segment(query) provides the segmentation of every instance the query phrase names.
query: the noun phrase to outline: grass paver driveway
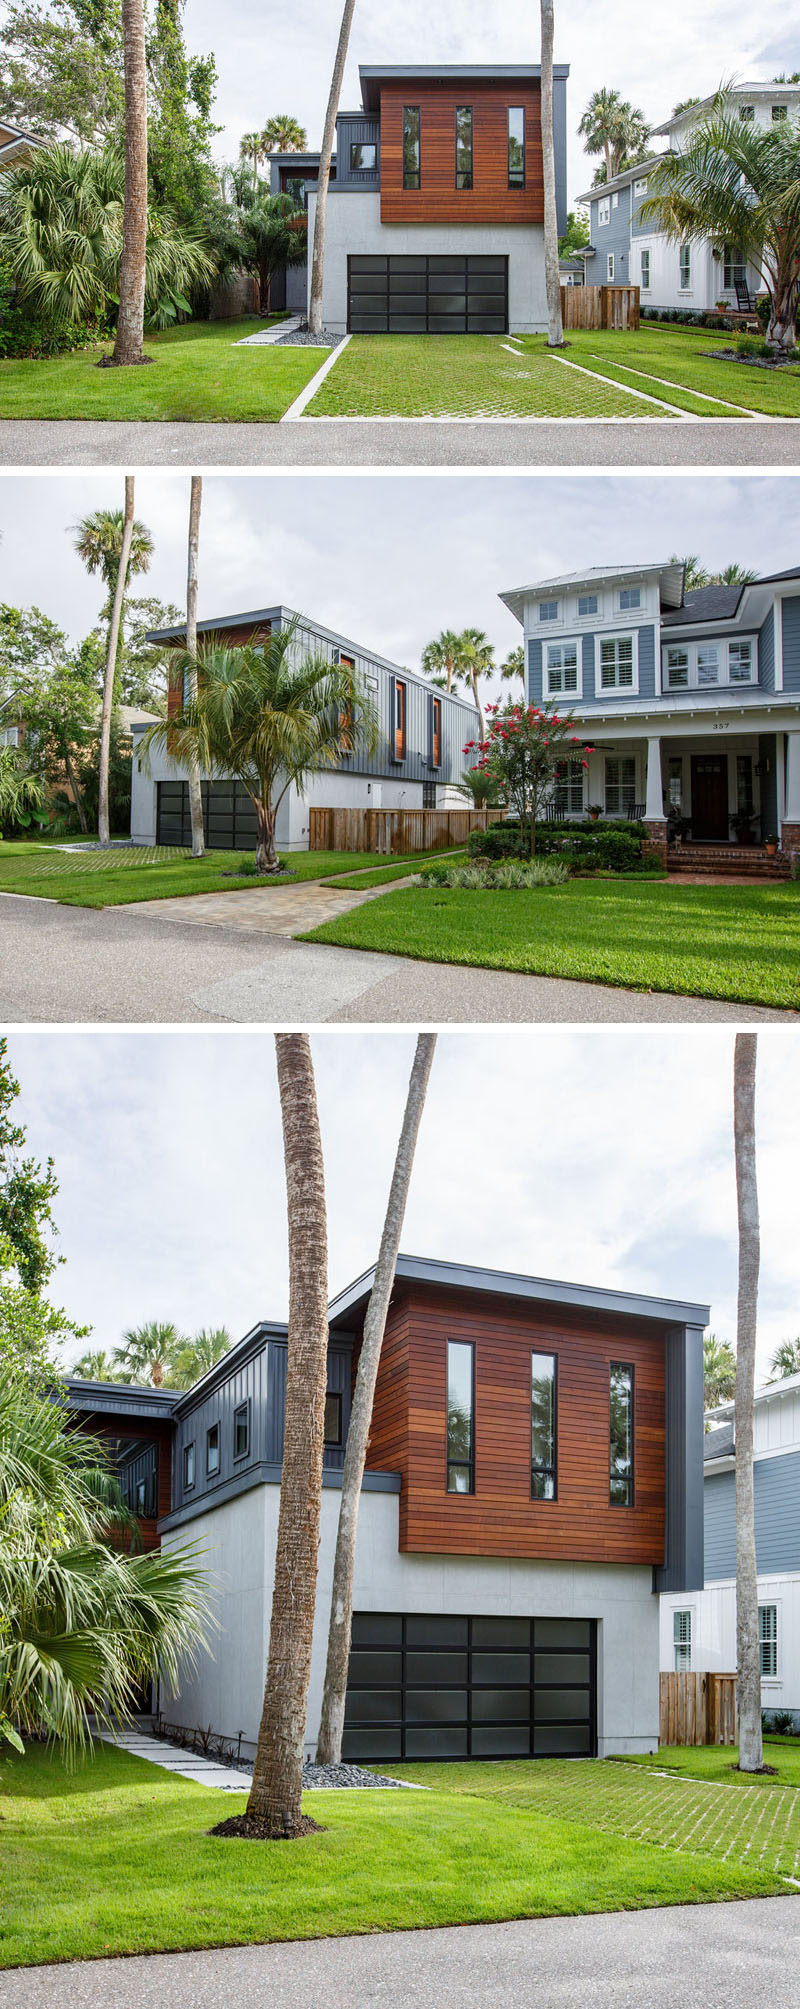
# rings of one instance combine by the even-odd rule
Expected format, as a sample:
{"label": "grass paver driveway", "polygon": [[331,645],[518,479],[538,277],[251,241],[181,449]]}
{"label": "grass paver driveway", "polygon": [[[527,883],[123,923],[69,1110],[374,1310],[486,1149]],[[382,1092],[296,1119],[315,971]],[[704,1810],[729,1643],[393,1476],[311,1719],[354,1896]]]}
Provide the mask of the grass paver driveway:
{"label": "grass paver driveway", "polygon": [[312,932],[306,939],[430,960],[562,977],[642,989],[800,1010],[800,883],[714,887],[632,879],[572,879],[564,887],[485,892],[414,887],[394,891]]}
{"label": "grass paver driveway", "polygon": [[635,334],[569,331],[565,362],[548,353],[545,337],[415,336],[354,336],[307,408],[306,417],[591,417],[670,418],[668,409],[707,418],[744,417],[749,413],[800,418],[800,366],[773,373],[714,359],[711,353],[730,338],[684,330],[674,331],[644,326]]}
{"label": "grass paver driveway", "polygon": [[783,1866],[796,1845],[800,1795],[790,1792],[795,1813],[769,1838],[749,1850],[739,1799],[755,1820],[782,1795],[710,1784],[704,1825],[693,1824],[694,1788],[689,1783],[595,1761],[402,1768],[428,1789],[419,1793],[347,1791],[307,1793],[303,1805],[323,1829],[295,1844],[261,1844],[210,1837],[210,1826],[244,1807],[243,1799],[194,1784],[108,1745],[70,1775],[54,1754],[35,1747],[0,1764],[3,1847],[3,1907],[0,1916],[0,1965],[9,1966],[181,1948],[250,1943],[490,1920],[587,1913],[788,1893]]}
{"label": "grass paver driveway", "polygon": [[301,346],[236,346],[238,339],[270,323],[249,318],[240,321],[194,322],[145,339],[145,352],[152,360],[147,366],[125,369],[97,368],[99,355],[110,348],[109,343],[52,359],[0,360],[0,414],[1,418],[213,421],[279,421],[330,352]]}

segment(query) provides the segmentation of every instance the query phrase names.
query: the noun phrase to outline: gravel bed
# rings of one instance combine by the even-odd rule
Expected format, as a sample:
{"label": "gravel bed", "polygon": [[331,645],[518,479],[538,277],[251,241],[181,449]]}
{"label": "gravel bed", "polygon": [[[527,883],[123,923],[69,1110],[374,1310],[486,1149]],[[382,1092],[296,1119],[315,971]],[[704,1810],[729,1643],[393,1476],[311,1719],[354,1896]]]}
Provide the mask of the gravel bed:
{"label": "gravel bed", "polygon": [[797,366],[797,362],[787,356],[776,356],[771,359],[753,356],[741,355],[735,350],[728,349],[719,351],[708,351],[709,356],[715,360],[724,360],[750,367],[773,372]]}
{"label": "gravel bed", "polygon": [[307,328],[300,328],[280,338],[275,342],[274,346],[303,346],[336,348],[345,338],[343,334],[324,330],[321,336],[317,337]]}
{"label": "gravel bed", "polygon": [[[419,1790],[409,1782],[399,1780],[389,1776],[376,1774],[357,1765],[344,1763],[327,1765],[317,1765],[306,1759],[303,1765],[303,1788],[308,1790],[331,1789],[366,1789],[373,1788],[407,1790]],[[251,1761],[232,1758],[226,1761],[231,1769],[240,1770],[248,1776],[252,1776],[253,1766]]]}

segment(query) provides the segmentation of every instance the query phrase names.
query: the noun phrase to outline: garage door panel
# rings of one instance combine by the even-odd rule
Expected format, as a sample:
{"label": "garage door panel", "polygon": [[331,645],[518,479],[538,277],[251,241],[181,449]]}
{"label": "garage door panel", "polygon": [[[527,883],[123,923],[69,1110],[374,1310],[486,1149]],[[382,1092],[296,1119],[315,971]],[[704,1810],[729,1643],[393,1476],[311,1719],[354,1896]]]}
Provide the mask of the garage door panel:
{"label": "garage door panel", "polygon": [[593,1748],[589,1726],[562,1726],[554,1725],[539,1725],[535,1726],[533,1753],[534,1757],[591,1755]]}
{"label": "garage door panel", "polygon": [[490,1757],[504,1758],[517,1756],[526,1758],[530,1757],[529,1740],[529,1729],[527,1724],[515,1729],[509,1726],[494,1727],[482,1726],[473,1728],[471,1744],[471,1754],[473,1758]]}
{"label": "garage door panel", "polygon": [[458,1723],[467,1721],[467,1689],[416,1689],[410,1688],[406,1690],[405,1707],[405,1717],[408,1724]]}
{"label": "garage door panel", "polygon": [[503,333],[507,327],[508,259],[502,255],[400,255],[382,256],[352,255],[348,261],[348,328],[350,332]]}

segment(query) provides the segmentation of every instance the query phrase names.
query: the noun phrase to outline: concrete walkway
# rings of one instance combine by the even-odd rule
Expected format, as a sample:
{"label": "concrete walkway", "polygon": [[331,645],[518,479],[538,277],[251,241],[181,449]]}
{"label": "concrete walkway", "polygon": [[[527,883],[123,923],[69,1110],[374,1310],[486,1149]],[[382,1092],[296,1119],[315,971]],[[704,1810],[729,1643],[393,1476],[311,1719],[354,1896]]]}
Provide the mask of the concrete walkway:
{"label": "concrete walkway", "polygon": [[292,315],[287,319],[268,328],[258,331],[238,340],[233,346],[265,346],[274,345],[289,335],[295,333],[301,326],[301,315]]}
{"label": "concrete walkway", "polygon": [[207,1787],[242,1793],[249,1790],[249,1778],[247,1774],[160,1738],[144,1731],[133,1730],[120,1732],[103,1731],[99,1733],[101,1740],[146,1760],[167,1771]]}
{"label": "concrete walkway", "polygon": [[394,891],[407,881],[393,881],[390,887],[378,886],[360,891],[339,889],[322,880],[206,894],[193,894],[166,899],[126,904],[117,908],[118,913],[171,923],[178,922],[207,926],[219,925],[238,930],[288,938],[307,932],[390,890]]}
{"label": "concrete walkway", "polygon": [[239,2009],[359,2009],[388,2002],[395,2009],[530,2009],[677,2009],[749,2009],[763,2002],[800,2009],[800,1899],[780,1897],[634,1912],[409,1931],[177,1954],[140,1956],[14,1970],[0,1976],[0,2009],[173,2009],[218,2009],[221,2002],[234,2001]]}

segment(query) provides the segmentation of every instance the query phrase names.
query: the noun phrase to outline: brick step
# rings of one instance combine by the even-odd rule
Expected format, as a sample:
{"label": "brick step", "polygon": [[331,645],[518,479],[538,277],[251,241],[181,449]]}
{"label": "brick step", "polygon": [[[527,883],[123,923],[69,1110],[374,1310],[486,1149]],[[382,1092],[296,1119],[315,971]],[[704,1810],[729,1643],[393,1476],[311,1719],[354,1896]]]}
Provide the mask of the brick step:
{"label": "brick step", "polygon": [[763,848],[747,847],[692,847],[682,846],[668,852],[668,869],[671,873],[682,874],[780,879],[789,877],[789,862],[781,853],[769,857]]}

